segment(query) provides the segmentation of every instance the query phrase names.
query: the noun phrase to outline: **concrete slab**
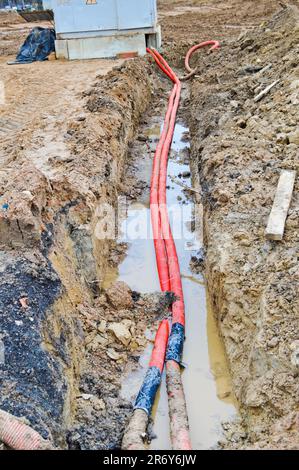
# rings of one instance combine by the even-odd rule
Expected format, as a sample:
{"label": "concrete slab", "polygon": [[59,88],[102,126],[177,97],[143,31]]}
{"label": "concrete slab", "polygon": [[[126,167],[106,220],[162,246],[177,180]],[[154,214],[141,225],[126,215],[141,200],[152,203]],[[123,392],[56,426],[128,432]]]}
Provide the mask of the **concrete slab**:
{"label": "concrete slab", "polygon": [[147,46],[151,48],[160,49],[162,44],[161,26],[159,24],[154,32],[146,35],[147,41]]}
{"label": "concrete slab", "polygon": [[146,55],[146,41],[144,33],[130,33],[123,35],[77,38],[62,40],[56,40],[56,52],[57,58],[62,58],[72,60],[106,58],[116,57],[120,53],[134,52],[141,56]]}
{"label": "concrete slab", "polygon": [[67,59],[68,57],[68,45],[66,40],[56,40],[55,42],[55,46],[56,58],[59,59]]}

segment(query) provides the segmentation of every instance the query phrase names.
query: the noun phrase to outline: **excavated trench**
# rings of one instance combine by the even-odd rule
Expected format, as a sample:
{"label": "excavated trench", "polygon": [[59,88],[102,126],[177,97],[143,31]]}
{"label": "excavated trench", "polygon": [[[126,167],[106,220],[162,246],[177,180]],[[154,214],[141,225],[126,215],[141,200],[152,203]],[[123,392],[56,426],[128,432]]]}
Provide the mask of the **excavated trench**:
{"label": "excavated trench", "polygon": [[[2,384],[1,408],[17,416],[23,417],[39,432],[59,447],[74,449],[103,449],[119,447],[123,431],[130,416],[134,397],[143,378],[155,330],[160,320],[167,312],[171,298],[160,292],[150,227],[149,189],[152,160],[159,136],[170,84],[156,72],[150,61],[135,60],[118,67],[104,78],[99,78],[83,96],[84,116],[66,123],[65,139],[57,139],[60,155],[59,166],[51,156],[56,144],[45,139],[29,174],[22,179],[11,169],[13,177],[4,187],[1,203],[7,208],[1,220],[1,267],[2,339],[5,351],[5,363],[1,364]],[[218,334],[214,316],[210,308],[204,278],[191,268],[195,253],[204,251],[196,229],[197,193],[186,189],[191,186],[189,134],[184,111],[176,127],[169,166],[168,194],[172,224],[181,264],[187,311],[187,333],[184,356],[185,367],[183,375],[194,448],[209,448],[216,445],[222,434],[220,423],[234,417],[236,409],[223,347]],[[151,449],[170,448],[165,379],[155,405]],[[107,231],[112,225],[118,238],[114,241]],[[16,165],[23,169],[26,162],[19,160]],[[148,79],[140,81],[146,69]],[[189,94],[187,84],[183,95]],[[127,205],[127,215],[122,212]]]}
{"label": "excavated trench", "polygon": [[[195,192],[186,188],[191,187],[189,130],[178,121],[175,130],[168,168],[167,199],[172,229],[175,239],[181,268],[186,310],[186,338],[183,359],[184,365],[183,378],[190,424],[192,444],[195,449],[205,449],[215,447],[222,435],[221,422],[231,420],[236,414],[235,402],[231,388],[231,384],[223,346],[218,333],[214,315],[211,310],[203,276],[192,271],[192,259],[203,250],[196,225]],[[137,200],[129,204],[126,218],[122,223],[122,233],[121,242],[128,243],[128,250],[125,258],[118,268],[109,271],[105,283],[106,287],[115,280],[125,281],[134,291],[155,293],[160,289],[150,223],[149,192],[145,191]],[[137,171],[133,170],[137,179],[150,184],[151,169],[155,148],[160,137],[163,111],[162,107],[160,115],[150,117],[149,122],[139,128],[139,140],[132,145],[130,160]],[[169,432],[168,411],[165,376],[154,407],[151,434],[152,438],[150,449],[171,449]],[[138,392],[147,369],[153,344],[150,341],[133,370],[129,366],[122,384],[121,396],[125,399],[133,401]],[[145,334],[153,342],[155,332],[150,328]]]}

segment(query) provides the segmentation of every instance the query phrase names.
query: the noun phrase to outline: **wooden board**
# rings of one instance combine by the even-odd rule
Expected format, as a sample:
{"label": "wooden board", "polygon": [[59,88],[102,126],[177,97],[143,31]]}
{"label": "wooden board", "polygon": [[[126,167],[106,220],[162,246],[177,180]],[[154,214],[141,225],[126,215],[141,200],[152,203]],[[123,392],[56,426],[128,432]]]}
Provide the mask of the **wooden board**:
{"label": "wooden board", "polygon": [[53,11],[49,10],[44,10],[40,11],[34,11],[30,12],[26,11],[18,11],[18,14],[26,21],[32,23],[30,22],[34,22],[49,21],[50,22],[54,20],[54,16]]}
{"label": "wooden board", "polygon": [[296,171],[288,170],[282,170],[279,180],[278,185],[276,192],[274,201],[268,222],[265,234],[267,239],[276,240],[282,240],[284,232],[285,227],[285,223],[291,200],[296,176]]}

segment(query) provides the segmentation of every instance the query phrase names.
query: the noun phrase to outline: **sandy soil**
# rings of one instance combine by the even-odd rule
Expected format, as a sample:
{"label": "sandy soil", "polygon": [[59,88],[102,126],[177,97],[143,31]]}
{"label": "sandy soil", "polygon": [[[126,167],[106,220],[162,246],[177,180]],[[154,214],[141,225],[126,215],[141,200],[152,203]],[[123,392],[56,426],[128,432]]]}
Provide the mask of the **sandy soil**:
{"label": "sandy soil", "polygon": [[[223,447],[244,448],[298,448],[298,326],[298,272],[297,267],[298,229],[297,220],[298,202],[296,185],[283,243],[265,241],[264,233],[280,172],[284,168],[298,170],[298,138],[296,112],[298,101],[298,50],[298,2],[287,2],[295,8],[289,10],[279,2],[258,2],[252,9],[252,2],[162,1],[161,6],[165,53],[171,62],[183,68],[183,58],[189,46],[202,40],[217,39],[221,42],[221,52],[211,55],[199,53],[193,59],[194,66],[198,67],[198,76],[192,82],[190,102],[191,114],[190,121],[192,145],[192,158],[194,185],[200,179],[204,212],[205,272],[229,362],[236,396],[239,402],[242,421],[241,426],[225,425],[228,441],[222,443]],[[270,96],[255,105],[252,98],[276,79],[281,80]],[[257,72],[270,63],[273,67],[263,74]],[[269,17],[276,11],[281,11],[269,21]]]}
{"label": "sandy soil", "polygon": [[[13,56],[0,58],[1,79],[4,85],[4,103],[0,109],[0,162],[9,158],[13,158],[14,151],[20,151],[20,144],[18,138],[23,139],[26,150],[35,149],[41,145],[40,138],[54,142],[58,134],[66,132],[66,118],[82,113],[83,103],[81,99],[81,94],[89,85],[97,74],[104,74],[120,63],[114,60],[65,62],[55,61],[37,62],[31,65],[7,65],[8,59],[12,60]],[[33,137],[32,132],[36,132],[40,136]]]}
{"label": "sandy soil", "polygon": [[[246,444],[258,448],[298,448],[298,335],[299,320],[298,273],[298,178],[296,183],[283,242],[266,241],[265,230],[281,169],[298,170],[298,123],[296,118],[298,102],[298,39],[299,11],[295,8],[281,10],[270,21],[242,36],[237,43],[224,43],[222,52],[209,61],[210,67],[206,69],[206,58],[199,65],[199,78],[193,81],[191,100],[192,111],[193,157],[198,165],[204,204],[206,263],[206,274],[230,364],[236,395],[240,405],[247,435]],[[270,94],[258,103],[254,103],[253,97],[277,79],[281,80]],[[266,71],[258,71],[269,64],[273,66]]]}
{"label": "sandy soil", "polygon": [[38,26],[46,28],[52,28],[53,26],[50,22],[46,22],[46,21],[30,23],[26,22],[22,17],[15,12],[0,12],[0,56],[15,55],[18,53],[19,49],[25,40],[29,33],[31,29]]}

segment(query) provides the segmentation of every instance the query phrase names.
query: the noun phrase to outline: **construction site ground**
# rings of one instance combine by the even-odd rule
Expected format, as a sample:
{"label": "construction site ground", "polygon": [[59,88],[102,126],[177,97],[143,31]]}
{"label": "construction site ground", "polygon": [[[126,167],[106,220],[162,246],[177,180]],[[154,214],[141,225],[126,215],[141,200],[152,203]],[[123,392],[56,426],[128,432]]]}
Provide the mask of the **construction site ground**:
{"label": "construction site ground", "polygon": [[[152,339],[147,332],[154,331],[173,300],[169,294],[136,292],[123,282],[107,282],[107,274],[113,272],[126,255],[127,245],[99,235],[103,206],[117,207],[119,195],[136,201],[148,196],[149,185],[138,173],[140,153],[148,148],[145,128],[154,116],[163,115],[171,86],[149,57],[126,60],[48,61],[22,65],[10,65],[31,27],[14,15],[1,13],[0,18],[0,210],[0,338],[5,358],[0,365],[1,383],[0,408],[22,418],[57,447],[67,449],[118,449],[132,410],[132,400],[125,400],[120,392],[124,374],[133,369]],[[297,176],[283,240],[279,242],[265,239],[265,231],[281,169],[299,170],[298,106],[299,102],[299,10],[297,1],[201,0],[159,0],[158,7],[163,39],[162,54],[182,77],[184,73],[184,57],[191,46],[205,40],[218,39],[222,47],[213,54],[201,49],[193,56],[192,65],[198,68],[195,77],[184,83],[180,117],[189,128],[191,181],[194,188],[194,202],[203,208],[203,248],[192,259],[192,270],[204,275],[214,316],[225,353],[237,418],[224,424],[215,449],[298,449],[299,414],[298,410],[299,336],[299,188]],[[277,79],[277,84],[262,100],[255,102],[254,97]]]}

